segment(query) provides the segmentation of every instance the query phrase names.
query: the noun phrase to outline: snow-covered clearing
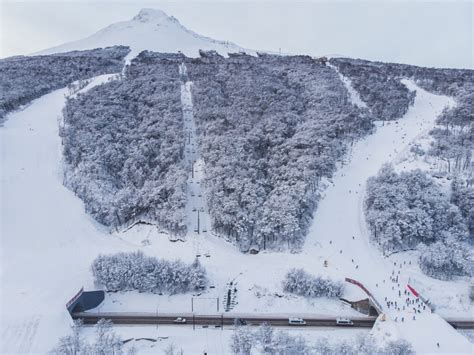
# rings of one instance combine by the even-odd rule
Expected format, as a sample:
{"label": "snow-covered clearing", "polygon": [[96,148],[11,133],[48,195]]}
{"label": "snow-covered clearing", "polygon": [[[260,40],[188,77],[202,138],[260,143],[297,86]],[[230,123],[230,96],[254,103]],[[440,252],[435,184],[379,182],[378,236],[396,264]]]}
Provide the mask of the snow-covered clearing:
{"label": "snow-covered clearing", "polygon": [[[454,302],[446,303],[447,289],[459,290],[467,285],[466,281],[440,282],[423,276],[415,265],[416,255],[410,254],[395,255],[385,259],[369,242],[362,211],[363,190],[366,179],[375,174],[382,164],[392,160],[419,134],[432,127],[436,116],[449,101],[446,97],[434,96],[419,89],[415,104],[403,119],[379,127],[376,133],[355,145],[349,163],[341,168],[326,191],[317,211],[304,250],[300,254],[262,252],[257,255],[242,254],[233,246],[212,234],[209,228],[204,201],[200,191],[203,163],[199,158],[191,111],[184,105],[185,128],[190,132],[187,157],[194,162],[194,176],[190,177],[188,206],[190,233],[184,242],[172,242],[154,227],[140,224],[125,232],[109,233],[85,214],[83,203],[62,185],[61,143],[58,129],[66,88],[44,96],[21,111],[10,114],[0,132],[2,173],[1,178],[1,267],[1,276],[0,353],[32,352],[44,353],[51,349],[59,336],[67,333],[70,320],[64,304],[82,286],[89,290],[94,288],[89,266],[97,254],[141,249],[148,254],[170,259],[179,258],[190,263],[198,254],[208,271],[214,287],[195,298],[195,313],[215,312],[215,298],[219,297],[221,312],[229,281],[236,290],[234,312],[305,313],[355,316],[360,314],[337,301],[326,299],[310,300],[285,294],[281,290],[281,280],[291,267],[301,267],[310,273],[342,277],[352,277],[363,282],[383,304],[384,296],[397,301],[398,288],[389,281],[394,262],[402,263],[400,278],[401,288],[409,277],[431,294],[424,295],[443,303],[445,316],[465,315],[473,310],[471,306]],[[466,352],[468,341],[434,314],[421,313],[414,322],[407,310],[404,323],[392,322],[399,335],[413,342],[417,351],[436,352],[436,339],[453,352]],[[131,292],[109,295],[99,310],[136,311],[190,311],[192,295],[160,296]],[[204,343],[204,336],[214,342],[208,353],[221,353],[220,336],[211,331],[230,334],[226,331],[207,330],[193,333],[187,329],[173,335],[177,347]],[[124,330],[124,338],[147,336],[143,327],[117,327]],[[349,285],[345,297],[359,299],[364,297],[357,288]],[[189,82],[183,88],[183,102],[191,103]],[[387,310],[389,318],[401,317],[402,312]],[[199,233],[194,232],[197,226],[197,209],[201,208]],[[107,79],[99,77],[89,87]],[[339,333],[327,331],[329,335],[339,337]],[[128,328],[141,334],[130,335]],[[328,260],[328,268],[322,265]]]}

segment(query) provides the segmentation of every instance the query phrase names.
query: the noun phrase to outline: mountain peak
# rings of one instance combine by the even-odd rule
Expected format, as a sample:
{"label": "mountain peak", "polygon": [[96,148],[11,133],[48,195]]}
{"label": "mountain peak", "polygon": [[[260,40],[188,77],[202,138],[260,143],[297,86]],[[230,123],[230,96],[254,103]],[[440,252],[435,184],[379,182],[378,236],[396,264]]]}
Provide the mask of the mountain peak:
{"label": "mountain peak", "polygon": [[[200,50],[213,50],[225,56],[229,53],[236,53],[245,51],[242,47],[230,42],[216,40],[200,35],[185,27],[175,18],[158,9],[144,8],[130,20],[114,23],[102,29],[88,37],[77,41],[68,43],[39,52],[38,54],[47,54],[106,47],[116,45],[122,45],[130,47],[131,51],[127,57],[128,61],[144,50],[148,50],[157,52],[174,53],[180,52],[190,57],[198,57],[200,54]],[[246,52],[254,53],[251,50]]]}
{"label": "mountain peak", "polygon": [[139,11],[139,13],[134,17],[133,17],[132,21],[137,22],[147,23],[148,22],[161,22],[170,21],[176,22],[176,18],[168,16],[164,11],[157,9],[148,8],[144,8]]}

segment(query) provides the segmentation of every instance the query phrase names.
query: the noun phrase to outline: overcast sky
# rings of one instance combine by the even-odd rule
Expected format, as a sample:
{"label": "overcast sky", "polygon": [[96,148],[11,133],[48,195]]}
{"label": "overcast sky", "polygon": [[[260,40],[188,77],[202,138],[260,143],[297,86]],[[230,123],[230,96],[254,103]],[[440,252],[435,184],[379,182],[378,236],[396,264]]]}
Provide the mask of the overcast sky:
{"label": "overcast sky", "polygon": [[337,54],[368,59],[416,64],[425,66],[473,68],[473,1],[467,1],[315,1],[311,2],[253,1],[219,1],[215,2],[185,1],[172,2],[154,1],[130,1],[126,2],[104,1],[18,1],[0,0],[1,21],[0,48],[0,57],[29,53],[85,37],[114,22],[131,19],[142,7],[159,8],[179,19],[182,24],[198,33],[218,39],[229,40],[245,48],[261,49],[298,54],[303,53],[313,55]]}

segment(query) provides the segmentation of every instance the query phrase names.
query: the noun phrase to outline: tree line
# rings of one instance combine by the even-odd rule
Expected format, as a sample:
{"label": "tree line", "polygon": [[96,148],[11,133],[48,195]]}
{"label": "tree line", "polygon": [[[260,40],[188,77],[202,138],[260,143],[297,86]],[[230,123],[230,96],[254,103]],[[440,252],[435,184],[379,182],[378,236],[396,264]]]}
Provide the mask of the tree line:
{"label": "tree line", "polygon": [[283,331],[275,331],[270,325],[263,324],[258,328],[247,326],[237,326],[232,334],[230,347],[233,354],[244,355],[248,355],[256,353],[263,354],[288,355],[293,354],[309,355],[324,354],[341,354],[348,355],[369,354],[392,355],[410,355],[415,353],[411,344],[405,340],[401,339],[390,341],[383,345],[379,345],[374,337],[370,335],[357,336],[354,340],[338,340],[331,342],[326,338],[322,338],[313,342],[309,342],[301,336],[295,336]]}
{"label": "tree line", "polygon": [[18,56],[0,59],[0,123],[6,114],[33,100],[57,89],[62,88],[75,81],[100,75],[120,72],[124,64],[124,58],[130,51],[129,47],[118,46],[99,49],[67,52],[58,54],[35,56]]}

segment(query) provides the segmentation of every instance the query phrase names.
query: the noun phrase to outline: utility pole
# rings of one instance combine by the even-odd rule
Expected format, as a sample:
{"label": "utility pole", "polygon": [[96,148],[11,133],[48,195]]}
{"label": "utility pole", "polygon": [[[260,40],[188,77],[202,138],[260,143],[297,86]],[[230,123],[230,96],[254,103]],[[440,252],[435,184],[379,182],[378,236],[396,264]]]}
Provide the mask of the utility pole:
{"label": "utility pole", "polygon": [[200,212],[198,208],[197,213],[197,229],[199,235],[200,232]]}

